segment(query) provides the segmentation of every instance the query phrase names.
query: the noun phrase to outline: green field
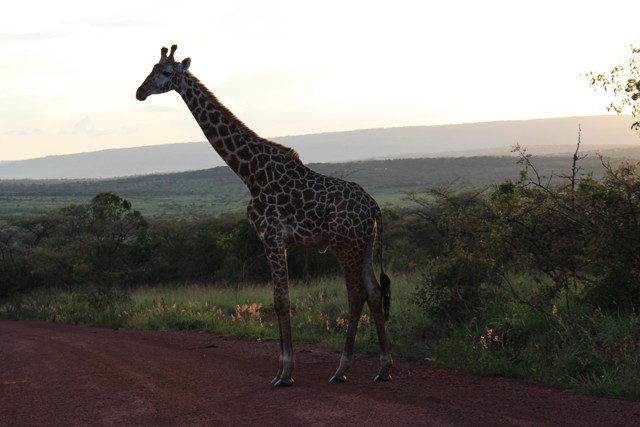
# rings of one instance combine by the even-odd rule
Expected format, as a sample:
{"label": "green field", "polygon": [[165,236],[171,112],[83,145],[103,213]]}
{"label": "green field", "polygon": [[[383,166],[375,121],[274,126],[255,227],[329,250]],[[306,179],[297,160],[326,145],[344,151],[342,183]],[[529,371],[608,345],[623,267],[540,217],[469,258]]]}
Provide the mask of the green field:
{"label": "green field", "polygon": [[[99,180],[0,180],[0,218],[26,214],[69,205],[85,203],[97,193],[111,191],[132,202],[134,207],[146,216],[176,215],[180,216],[192,213],[220,213],[245,209],[249,194],[242,182],[226,166],[200,171]],[[504,180],[516,178],[522,168],[515,157],[461,157],[459,158],[378,160],[330,164],[310,164],[311,168],[326,175],[340,177],[359,183],[383,206],[404,206],[408,203],[404,196],[407,191],[446,186],[457,188],[484,187],[497,184]],[[570,170],[571,158],[543,156],[535,158],[542,175],[551,176],[554,172]],[[581,161],[582,173],[597,172],[602,169],[598,157],[591,156]]]}

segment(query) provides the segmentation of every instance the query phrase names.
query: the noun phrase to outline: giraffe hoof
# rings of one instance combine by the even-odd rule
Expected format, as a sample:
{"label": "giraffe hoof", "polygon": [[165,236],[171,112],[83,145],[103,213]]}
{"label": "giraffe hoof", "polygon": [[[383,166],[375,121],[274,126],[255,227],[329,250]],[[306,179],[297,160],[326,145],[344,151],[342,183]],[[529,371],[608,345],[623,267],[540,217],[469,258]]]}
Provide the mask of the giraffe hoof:
{"label": "giraffe hoof", "polygon": [[273,382],[272,380],[272,384],[276,387],[288,387],[293,385],[294,384],[294,380],[293,379],[285,380],[281,378],[277,378],[277,381]]}
{"label": "giraffe hoof", "polygon": [[329,381],[331,383],[342,383],[346,382],[346,377],[345,375],[337,376],[334,375]]}
{"label": "giraffe hoof", "polygon": [[271,380],[271,384],[274,385],[281,379],[277,376],[275,377]]}
{"label": "giraffe hoof", "polygon": [[380,376],[382,375],[377,375],[374,379],[375,382],[387,382],[391,380],[391,376],[389,375],[385,376],[387,377]]}

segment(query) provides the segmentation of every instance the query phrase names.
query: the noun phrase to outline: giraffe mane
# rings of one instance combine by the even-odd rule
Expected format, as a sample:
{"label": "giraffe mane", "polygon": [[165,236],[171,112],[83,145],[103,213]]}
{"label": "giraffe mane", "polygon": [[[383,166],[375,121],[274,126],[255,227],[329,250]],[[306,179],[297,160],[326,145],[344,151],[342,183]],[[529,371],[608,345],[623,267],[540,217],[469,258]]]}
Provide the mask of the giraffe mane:
{"label": "giraffe mane", "polygon": [[207,96],[214,100],[216,107],[220,109],[225,115],[227,117],[233,121],[236,126],[244,132],[249,134],[259,142],[266,145],[273,147],[287,155],[302,165],[302,162],[296,150],[278,143],[271,141],[259,136],[259,135],[240,120],[236,115],[223,105],[213,93],[197,78],[189,71],[186,72],[194,82],[200,86]]}

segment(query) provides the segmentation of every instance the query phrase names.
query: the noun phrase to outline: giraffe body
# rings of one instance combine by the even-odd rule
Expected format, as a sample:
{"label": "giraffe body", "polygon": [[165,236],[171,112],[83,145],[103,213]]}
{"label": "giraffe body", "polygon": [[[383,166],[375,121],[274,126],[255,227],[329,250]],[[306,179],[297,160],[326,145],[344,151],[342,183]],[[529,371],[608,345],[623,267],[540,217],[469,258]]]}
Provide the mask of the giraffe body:
{"label": "giraffe body", "polygon": [[388,276],[381,274],[382,289],[376,278],[373,269],[373,250],[377,236],[381,239],[382,218],[380,208],[370,195],[357,184],[317,173],[304,165],[294,150],[261,138],[239,120],[196,78],[188,71],[190,58],[177,63],[173,58],[176,48],[174,44],[168,57],[166,47],[161,50],[161,58],[135,94],[138,100],[144,100],[150,95],[175,90],[180,94],[212,146],[229,166],[245,183],[251,195],[247,210],[248,218],[263,243],[272,274],[275,310],[278,318],[281,348],[278,372],[272,383],[277,386],[293,385],[292,374],[294,363],[290,318],[290,304],[288,287],[287,248],[295,246],[318,247],[332,246],[344,272],[349,302],[349,320],[345,345],[338,369],[332,378],[331,382],[343,382],[351,361],[357,328],[363,306],[366,301],[373,315],[380,346],[380,370],[375,380],[388,381],[392,361],[384,327],[383,301],[388,311]]}

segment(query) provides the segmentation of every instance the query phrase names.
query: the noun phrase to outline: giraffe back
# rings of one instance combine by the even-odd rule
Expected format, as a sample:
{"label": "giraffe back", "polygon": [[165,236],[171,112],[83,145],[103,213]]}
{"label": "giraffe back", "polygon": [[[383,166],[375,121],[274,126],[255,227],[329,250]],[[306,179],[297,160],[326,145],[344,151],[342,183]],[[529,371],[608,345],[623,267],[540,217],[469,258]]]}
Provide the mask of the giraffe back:
{"label": "giraffe back", "polygon": [[337,246],[369,243],[373,236],[376,224],[380,217],[380,209],[371,196],[358,184],[318,173],[299,163],[286,161],[279,163],[268,163],[263,169],[265,183],[253,193],[248,209],[249,219],[261,238],[279,239],[287,246]]}

